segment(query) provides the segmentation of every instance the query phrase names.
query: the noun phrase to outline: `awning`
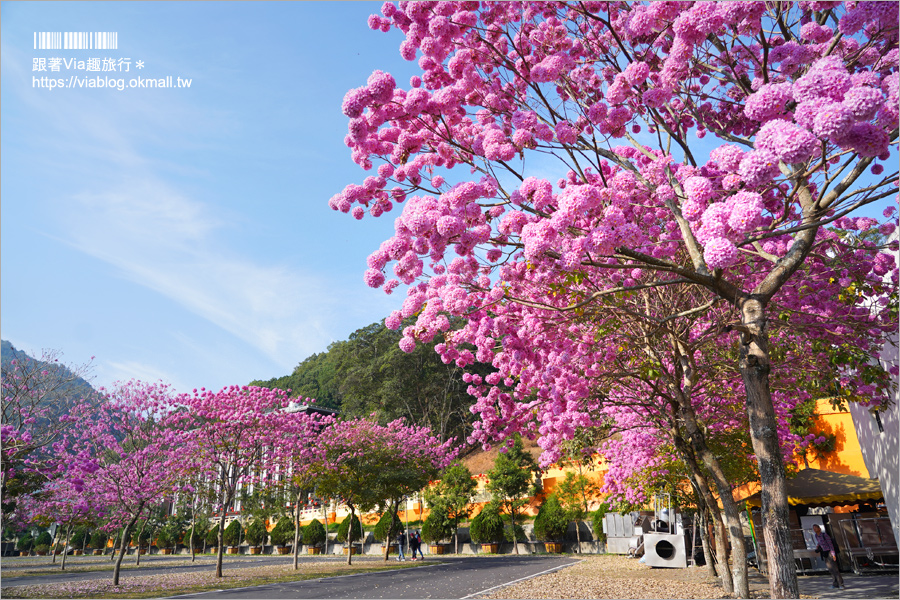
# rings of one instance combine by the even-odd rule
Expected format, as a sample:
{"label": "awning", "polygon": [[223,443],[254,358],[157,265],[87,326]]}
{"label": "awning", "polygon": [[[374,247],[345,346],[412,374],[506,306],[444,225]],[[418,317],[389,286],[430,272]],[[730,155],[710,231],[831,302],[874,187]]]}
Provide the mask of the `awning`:
{"label": "awning", "polygon": [[[802,469],[795,477],[788,479],[786,485],[789,505],[836,505],[855,504],[868,501],[883,500],[884,496],[878,480],[816,469]],[[745,499],[750,506],[761,506],[761,494],[757,493]]]}

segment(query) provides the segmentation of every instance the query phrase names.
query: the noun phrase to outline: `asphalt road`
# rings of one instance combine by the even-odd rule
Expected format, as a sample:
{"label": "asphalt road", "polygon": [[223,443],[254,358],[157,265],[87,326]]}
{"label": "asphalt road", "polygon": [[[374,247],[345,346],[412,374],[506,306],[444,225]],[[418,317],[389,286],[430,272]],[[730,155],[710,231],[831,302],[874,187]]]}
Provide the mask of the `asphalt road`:
{"label": "asphalt road", "polygon": [[[421,567],[375,573],[370,573],[208,592],[173,597],[180,598],[210,597],[215,598],[370,598],[463,598],[481,594],[492,588],[575,564],[579,560],[566,557],[501,555],[503,556],[478,556],[444,557],[440,560],[422,562]],[[45,574],[22,577],[2,576],[2,588],[20,585],[38,585],[110,578],[109,561],[90,561],[95,564],[106,566],[106,570],[89,572],[69,571],[63,572],[49,564],[37,566],[33,570],[46,569]],[[143,561],[139,569],[123,569],[122,577],[196,571],[209,571],[214,565],[212,558],[205,557],[194,564],[165,564],[184,561],[184,557],[154,557],[150,561]],[[228,557],[225,569],[293,561],[291,557],[248,557]],[[336,556],[331,559],[340,564],[346,561],[345,557]],[[8,561],[4,561],[4,571],[15,567]],[[381,562],[381,558],[367,557],[359,560],[369,560]],[[68,564],[84,564],[88,561],[72,561]]]}
{"label": "asphalt road", "polygon": [[324,598],[332,599],[351,598],[369,599],[396,598],[462,599],[486,593],[489,589],[575,564],[579,560],[566,557],[540,557],[506,555],[494,557],[476,557],[454,558],[439,564],[424,563],[421,568],[417,568],[250,587],[179,596],[172,598],[230,598],[305,599]]}

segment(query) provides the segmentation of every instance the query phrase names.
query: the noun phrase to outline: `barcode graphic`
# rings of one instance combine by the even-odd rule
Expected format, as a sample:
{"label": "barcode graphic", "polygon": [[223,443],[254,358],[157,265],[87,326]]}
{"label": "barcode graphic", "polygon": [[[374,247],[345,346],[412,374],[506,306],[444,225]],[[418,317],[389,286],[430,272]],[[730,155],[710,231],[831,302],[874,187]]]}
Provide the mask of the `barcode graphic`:
{"label": "barcode graphic", "polygon": [[108,49],[118,49],[118,32],[34,32],[34,49],[48,50],[69,49],[89,49],[93,50]]}

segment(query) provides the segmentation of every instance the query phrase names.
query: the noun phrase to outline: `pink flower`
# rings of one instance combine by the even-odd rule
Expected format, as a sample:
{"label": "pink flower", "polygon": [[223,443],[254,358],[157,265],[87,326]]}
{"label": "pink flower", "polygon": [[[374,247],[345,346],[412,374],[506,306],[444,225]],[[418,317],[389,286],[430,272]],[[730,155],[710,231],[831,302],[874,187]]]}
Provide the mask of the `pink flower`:
{"label": "pink flower", "polygon": [[845,94],[842,104],[851,114],[855,119],[866,121],[871,120],[877,113],[884,100],[882,93],[878,90],[867,86],[853,87]]}
{"label": "pink flower", "polygon": [[769,151],[786,163],[798,163],[808,161],[818,148],[819,143],[816,137],[811,133],[785,121],[776,120],[765,123],[757,134],[755,144],[757,148]]}
{"label": "pink flower", "polygon": [[748,98],[744,106],[744,114],[751,119],[762,122],[772,119],[784,114],[787,103],[792,100],[792,84],[788,83],[764,84],[756,93]]}
{"label": "pink flower", "polygon": [[745,154],[739,165],[738,173],[749,187],[756,187],[769,182],[780,174],[777,157],[769,151],[763,150],[754,150]]}
{"label": "pink flower", "polygon": [[705,244],[704,253],[704,258],[708,266],[714,269],[726,268],[736,263],[738,256],[738,251],[735,245],[730,241],[724,238],[714,238]]}

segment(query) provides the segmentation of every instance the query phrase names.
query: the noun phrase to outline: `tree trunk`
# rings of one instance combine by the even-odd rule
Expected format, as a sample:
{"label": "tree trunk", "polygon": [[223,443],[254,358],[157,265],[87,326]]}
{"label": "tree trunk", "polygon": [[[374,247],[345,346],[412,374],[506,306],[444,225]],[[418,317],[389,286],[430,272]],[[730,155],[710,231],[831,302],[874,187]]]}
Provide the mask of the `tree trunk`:
{"label": "tree trunk", "polygon": [[66,558],[67,553],[68,549],[72,525],[68,524],[66,530],[65,543],[63,552],[63,556],[61,562],[61,570],[65,570]]}
{"label": "tree trunk", "polygon": [[397,514],[399,506],[399,500],[392,499],[389,505],[388,509],[391,519],[387,535],[386,535],[384,555],[384,561],[389,561],[389,554],[391,542],[394,536],[395,531],[394,526],[399,520]]}
{"label": "tree trunk", "polygon": [[224,540],[224,534],[225,524],[228,502],[223,504],[222,509],[217,536],[218,547],[217,551],[216,572],[216,577],[220,579],[223,575]]}
{"label": "tree trunk", "polygon": [[135,565],[139,567],[140,561],[141,552],[142,544],[142,537],[144,530],[146,526],[146,521],[144,521],[141,526],[140,530],[138,534],[136,553],[136,558]]}
{"label": "tree trunk", "polygon": [[122,532],[118,556],[115,563],[113,575],[113,585],[118,587],[119,583],[121,565],[126,551],[127,547],[124,541],[127,535],[130,535],[131,529],[138,518],[142,509],[142,507],[125,527]]}
{"label": "tree trunk", "polygon": [[189,545],[191,556],[191,562],[195,562],[195,554],[194,539],[196,531],[196,516],[195,503],[194,501],[196,497],[195,496],[192,498],[191,511],[191,527],[190,534]]}
{"label": "tree trunk", "polygon": [[799,592],[788,522],[789,506],[787,500],[785,470],[777,430],[777,423],[769,386],[770,367],[765,306],[758,299],[751,297],[741,303],[742,323],[750,331],[743,334],[740,349],[739,365],[747,395],[747,406],[752,444],[758,463],[761,485],[762,518],[771,598],[799,598]]}
{"label": "tree trunk", "polygon": [[721,502],[724,520],[732,550],[732,574],[734,586],[733,592],[737,598],[750,598],[746,550],[738,506],[733,498],[730,484],[718,459],[709,448],[692,407],[689,398],[683,397],[680,403],[680,410],[686,430],[695,454],[699,456],[714,481]]}
{"label": "tree trunk", "polygon": [[514,507],[510,504],[510,510],[511,526],[514,548],[515,554],[518,555],[519,553],[516,531],[516,522],[517,524],[516,513]]}
{"label": "tree trunk", "polygon": [[293,512],[295,532],[294,530],[293,551],[293,566],[294,570],[299,570],[300,520],[300,494],[298,494],[296,498]]}
{"label": "tree trunk", "polygon": [[121,528],[115,537],[114,535],[112,550],[110,556],[110,560],[111,562],[115,559],[117,547],[117,541],[119,541],[118,535],[120,537],[122,533],[122,529]]}
{"label": "tree trunk", "polygon": [[708,515],[705,507],[698,511],[699,525],[699,532],[701,540],[701,544],[707,568],[708,574],[713,577],[718,577],[716,566],[716,561],[710,544],[708,528]]}
{"label": "tree trunk", "polygon": [[353,518],[355,514],[355,510],[353,505],[348,503],[350,511],[347,541],[349,546],[348,551],[347,565],[352,565],[352,552],[353,546],[352,542],[353,538]]}

